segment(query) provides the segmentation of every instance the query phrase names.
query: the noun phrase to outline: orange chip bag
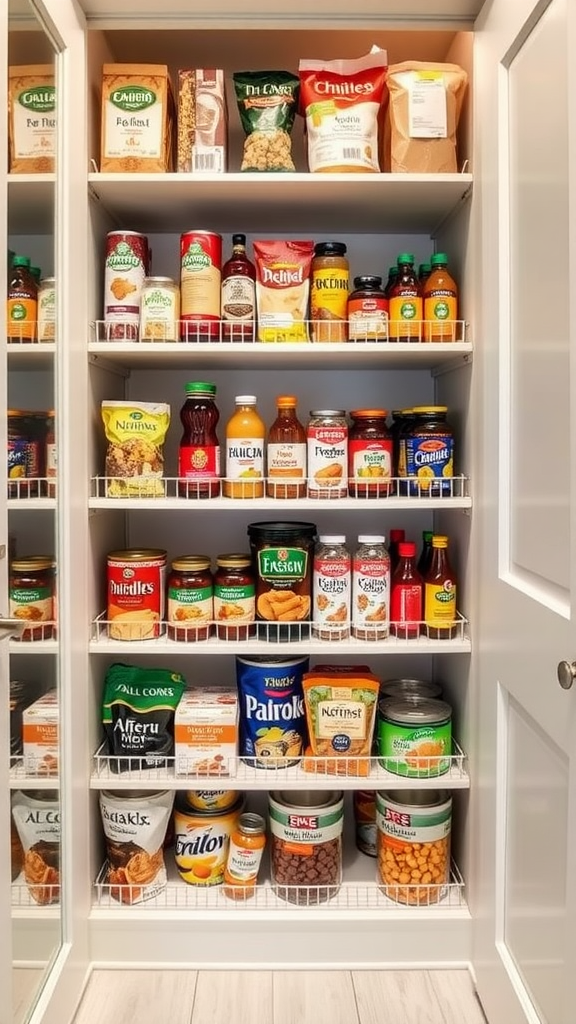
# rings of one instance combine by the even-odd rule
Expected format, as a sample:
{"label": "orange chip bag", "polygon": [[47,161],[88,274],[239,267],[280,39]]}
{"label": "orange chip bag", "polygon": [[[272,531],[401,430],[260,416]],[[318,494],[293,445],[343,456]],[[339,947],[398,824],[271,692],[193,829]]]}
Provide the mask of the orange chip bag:
{"label": "orange chip bag", "polygon": [[265,241],[254,241],[254,249],[256,268],[256,289],[258,320],[258,342],[304,342],[309,340],[307,322],[310,269],[315,244],[311,241]]}
{"label": "orange chip bag", "polygon": [[387,101],[386,77],[387,53],[382,49],[358,59],[325,61],[301,59],[299,66],[301,89],[301,106],[306,118],[309,168],[311,172],[379,172],[378,139],[379,116]]}
{"label": "orange chip bag", "polygon": [[326,774],[368,776],[370,768],[370,758],[379,690],[379,680],[375,676],[343,672],[339,674],[314,672],[304,674],[303,683],[305,706],[310,745],[306,750],[302,766],[305,771]]}

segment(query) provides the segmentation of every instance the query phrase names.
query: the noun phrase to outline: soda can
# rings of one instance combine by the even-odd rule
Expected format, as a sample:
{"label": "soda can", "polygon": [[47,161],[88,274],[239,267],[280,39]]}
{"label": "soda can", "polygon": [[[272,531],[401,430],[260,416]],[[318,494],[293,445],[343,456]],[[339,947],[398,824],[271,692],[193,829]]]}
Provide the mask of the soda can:
{"label": "soda can", "polygon": [[199,230],[182,233],[180,245],[181,273],[181,341],[218,340],[220,336],[222,246],[222,236],[212,232]]}

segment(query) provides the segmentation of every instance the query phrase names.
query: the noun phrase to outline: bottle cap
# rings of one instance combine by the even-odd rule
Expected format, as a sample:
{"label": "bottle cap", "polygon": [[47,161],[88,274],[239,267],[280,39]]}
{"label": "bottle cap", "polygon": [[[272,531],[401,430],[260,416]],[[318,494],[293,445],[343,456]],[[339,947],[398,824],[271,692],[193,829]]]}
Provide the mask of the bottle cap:
{"label": "bottle cap", "polygon": [[447,265],[448,261],[447,255],[443,253],[435,253],[431,258],[431,265],[432,267],[440,265]]}
{"label": "bottle cap", "polygon": [[241,233],[237,233],[232,235],[232,242],[233,246],[240,245],[245,246],[246,242],[246,235]]}
{"label": "bottle cap", "polygon": [[319,535],[319,542],[326,544],[343,544],[347,541],[345,535]]}
{"label": "bottle cap", "polygon": [[381,418],[385,419],[388,415],[388,411],[384,409],[363,409],[349,412],[352,418]]}
{"label": "bottle cap", "polygon": [[31,274],[35,279],[38,283],[41,280],[42,272],[40,267],[34,266],[31,265],[29,269]]}
{"label": "bottle cap", "polygon": [[247,834],[254,834],[261,833],[266,831],[266,824],[264,818],[258,814],[250,812],[247,812],[240,815],[238,821],[238,826],[241,831]]}
{"label": "bottle cap", "polygon": [[391,529],[389,535],[391,544],[392,542],[396,543],[403,542],[405,538],[405,529]]}
{"label": "bottle cap", "polygon": [[419,266],[419,274],[427,273],[429,274],[431,270],[431,262],[427,262],[429,263],[421,263]]}
{"label": "bottle cap", "polygon": [[414,557],[416,552],[416,547],[414,542],[401,542],[399,545],[399,553],[400,557]]}
{"label": "bottle cap", "polygon": [[238,405],[257,405],[257,397],[253,395],[239,395],[235,397],[235,403]]}
{"label": "bottle cap", "polygon": [[185,392],[190,395],[201,394],[214,396],[216,393],[216,384],[205,382],[190,382],[185,385]]}
{"label": "bottle cap", "polygon": [[327,242],[317,243],[314,248],[314,256],[343,256],[347,253],[347,248],[346,244],[339,242],[329,241]]}
{"label": "bottle cap", "polygon": [[297,399],[295,396],[287,395],[277,396],[276,402],[277,408],[296,407],[297,403]]}
{"label": "bottle cap", "polygon": [[448,544],[448,537],[443,535],[433,535],[432,540],[432,548],[447,548]]}
{"label": "bottle cap", "polygon": [[385,541],[385,535],[358,535],[358,544],[383,544]]}
{"label": "bottle cap", "polygon": [[397,263],[399,267],[404,264],[408,264],[413,265],[415,258],[413,254],[407,253],[400,253],[397,258]]}
{"label": "bottle cap", "polygon": [[20,266],[30,268],[31,262],[30,258],[25,256],[17,256],[19,255],[13,257],[12,265],[13,267]]}
{"label": "bottle cap", "polygon": [[432,531],[425,530],[422,534],[423,540],[424,542],[429,543],[431,542],[434,535]]}

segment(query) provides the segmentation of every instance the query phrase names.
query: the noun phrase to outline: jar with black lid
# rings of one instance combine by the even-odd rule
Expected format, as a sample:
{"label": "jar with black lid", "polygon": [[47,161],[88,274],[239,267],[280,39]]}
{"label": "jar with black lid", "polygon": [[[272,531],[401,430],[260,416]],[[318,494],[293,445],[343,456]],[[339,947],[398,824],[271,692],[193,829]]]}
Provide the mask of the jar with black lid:
{"label": "jar with black lid", "polygon": [[51,639],[54,634],[54,613],[56,565],[52,558],[41,556],[33,556],[12,561],[10,566],[9,589],[9,616],[27,624],[19,639],[26,641],[39,641]]}
{"label": "jar with black lid", "polygon": [[352,423],[349,434],[348,457],[348,480],[350,497],[371,498],[387,497],[394,493],[393,476],[393,442],[391,432],[387,425],[387,409],[364,409],[350,412]]}
{"label": "jar with black lid", "polygon": [[214,578],[214,617],[216,624],[216,632],[219,639],[231,641],[240,641],[256,636],[255,617],[255,595],[256,591],[255,578],[250,554],[232,554],[217,555],[216,563],[217,568]]}
{"label": "jar with black lid", "polygon": [[349,341],[366,341],[373,342],[388,340],[388,319],[389,301],[382,287],[382,276],[360,276],[354,278],[354,291],[349,295],[348,303]]}
{"label": "jar with black lid", "polygon": [[203,555],[183,555],[173,560],[167,583],[167,630],[169,638],[176,641],[193,642],[207,640],[211,634],[213,615],[213,577],[211,571],[211,559]]}
{"label": "jar with black lid", "polygon": [[349,265],[346,256],[347,248],[344,243],[330,241],[315,244],[314,255],[311,266],[311,286],[310,299],[312,338],[313,342],[347,342],[347,308],[349,288]]}
{"label": "jar with black lid", "polygon": [[419,406],[412,409],[414,418],[404,432],[406,461],[405,474],[408,479],[408,493],[415,496],[446,497],[453,496],[454,456],[454,437],[452,428],[447,419],[447,406]]}
{"label": "jar with black lid", "polygon": [[400,420],[397,437],[397,460],[396,473],[398,480],[398,493],[402,496],[408,495],[407,466],[407,460],[406,449],[407,439],[410,435],[412,427],[416,420],[416,413],[411,409],[404,409],[400,411]]}

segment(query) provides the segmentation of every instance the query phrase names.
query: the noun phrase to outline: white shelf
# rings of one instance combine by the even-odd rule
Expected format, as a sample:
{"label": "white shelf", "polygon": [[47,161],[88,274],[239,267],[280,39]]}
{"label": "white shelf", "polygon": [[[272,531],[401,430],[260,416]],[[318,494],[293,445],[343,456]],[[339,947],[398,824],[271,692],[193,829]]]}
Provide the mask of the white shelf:
{"label": "white shelf", "polygon": [[[52,917],[60,918],[60,908],[58,899],[51,903],[43,904],[36,902],[30,892],[22,872],[12,883],[11,894],[12,916],[30,918],[36,917],[44,919]],[[59,890],[59,886],[46,886],[53,890]]]}
{"label": "white shelf", "polygon": [[56,498],[40,497],[36,498],[7,498],[7,506],[10,511],[14,509],[38,511],[47,510],[55,510],[57,506]]}
{"label": "white shelf", "polygon": [[169,173],[129,175],[91,173],[88,177],[90,191],[121,227],[146,232],[182,232],[188,223],[200,222],[216,232],[228,232],[231,224],[252,234],[269,233],[272,222],[276,233],[333,233],[336,214],[339,232],[370,233],[385,232],[432,233],[466,196],[472,185],[472,174],[433,175],[429,174],[328,174],[293,173],[279,174],[233,173],[218,175],[196,175]]}
{"label": "white shelf", "polygon": [[26,771],[24,767],[22,756],[10,756],[10,762],[9,785],[10,789],[35,790],[58,790],[60,784],[58,774],[48,775],[32,774]]}
{"label": "white shelf", "polygon": [[59,643],[57,639],[42,640],[36,641],[20,641],[13,639],[9,641],[9,654],[32,654],[36,655],[57,654],[59,650]]}
{"label": "white shelf", "polygon": [[54,228],[55,192],[56,174],[11,174],[7,175],[8,189],[8,234],[52,234]]}
{"label": "white shelf", "polygon": [[[468,789],[470,785],[466,756],[455,743],[448,772],[426,778],[407,778],[382,768],[377,757],[370,758],[370,774],[366,776],[328,774],[305,771],[298,765],[282,768],[257,769],[245,763],[239,758],[229,759],[227,767],[232,774],[224,776],[175,775],[173,757],[166,758],[168,767],[147,769],[142,766],[142,759],[109,757],[103,745],[94,756],[90,785],[91,789],[131,790],[135,788],[156,791],[159,787],[174,790],[205,790],[221,788],[234,790],[267,791],[278,788],[296,790],[301,789],[324,790],[328,787],[348,790],[365,789]],[[111,765],[120,761],[131,763],[130,771],[114,772]]]}
{"label": "white shelf", "polygon": [[56,351],[56,344],[52,342],[23,343],[8,343],[7,348],[8,370],[49,370],[53,368]]}

